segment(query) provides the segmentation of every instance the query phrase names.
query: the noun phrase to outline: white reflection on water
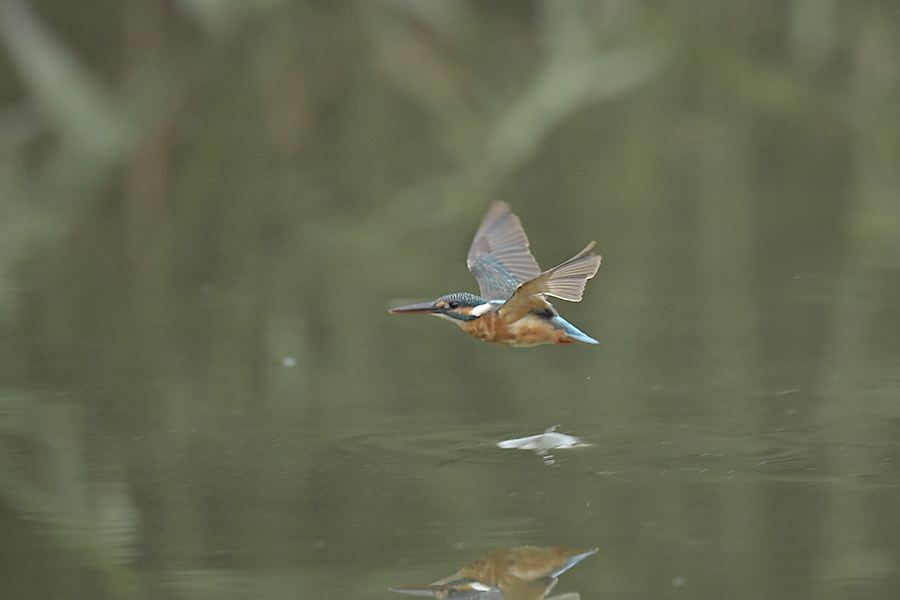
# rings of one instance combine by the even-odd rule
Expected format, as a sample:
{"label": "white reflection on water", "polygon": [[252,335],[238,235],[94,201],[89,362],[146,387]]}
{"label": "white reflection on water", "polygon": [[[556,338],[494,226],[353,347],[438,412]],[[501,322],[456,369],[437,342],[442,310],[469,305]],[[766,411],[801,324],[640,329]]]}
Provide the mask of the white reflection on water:
{"label": "white reflection on water", "polygon": [[563,449],[583,447],[588,447],[592,444],[582,442],[579,438],[566,434],[560,433],[555,430],[560,426],[556,425],[547,429],[544,433],[525,437],[506,440],[497,443],[497,446],[504,449],[509,449],[532,450],[540,454],[552,449]]}

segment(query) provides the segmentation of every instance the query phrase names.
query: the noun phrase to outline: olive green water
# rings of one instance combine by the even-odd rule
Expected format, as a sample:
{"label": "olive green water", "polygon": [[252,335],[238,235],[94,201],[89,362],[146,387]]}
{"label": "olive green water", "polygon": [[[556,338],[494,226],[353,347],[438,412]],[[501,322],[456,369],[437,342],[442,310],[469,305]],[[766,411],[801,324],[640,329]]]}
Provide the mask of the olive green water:
{"label": "olive green water", "polygon": [[[388,586],[434,582],[491,550],[526,544],[600,548],[562,577],[556,592],[579,591],[583,599],[889,599],[900,597],[900,16],[892,3],[795,2],[264,3],[252,4],[113,2],[90,14],[47,1],[34,12],[13,1],[0,9],[0,432],[0,598],[144,599],[391,598]],[[440,319],[387,314],[390,306],[478,288],[464,263],[471,236],[493,198],[510,201],[543,268],[562,262],[594,238],[604,262],[580,304],[555,303],[564,317],[601,343],[522,349],[486,345]],[[544,452],[499,448],[496,443],[554,428],[588,445]]]}

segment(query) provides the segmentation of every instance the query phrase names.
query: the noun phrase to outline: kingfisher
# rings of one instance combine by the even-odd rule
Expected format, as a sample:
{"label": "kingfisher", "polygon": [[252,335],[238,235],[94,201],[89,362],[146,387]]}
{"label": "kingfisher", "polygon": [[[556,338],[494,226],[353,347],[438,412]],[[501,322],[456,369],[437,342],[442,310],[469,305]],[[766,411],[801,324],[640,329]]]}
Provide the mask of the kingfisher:
{"label": "kingfisher", "polygon": [[[391,587],[390,591],[407,594],[432,597],[441,600],[543,600],[556,584],[561,574],[585,558],[597,552],[598,547],[581,550],[564,547],[546,547],[523,546],[496,551],[479,558],[461,569],[454,575],[427,585]],[[570,592],[555,596],[548,600],[580,600],[578,592]]]}
{"label": "kingfisher", "polygon": [[599,343],[562,318],[546,298],[550,296],[573,302],[581,301],[586,282],[595,275],[601,263],[601,257],[591,251],[596,244],[592,240],[581,252],[557,266],[542,272],[529,249],[529,242],[519,219],[505,202],[494,201],[477,230],[467,257],[467,266],[478,282],[481,296],[466,292],[448,294],[434,301],[392,308],[389,312],[400,314],[429,314],[453,321],[467,333],[485,341],[504,345],[524,347],[546,344],[566,344],[577,341],[593,344]]}

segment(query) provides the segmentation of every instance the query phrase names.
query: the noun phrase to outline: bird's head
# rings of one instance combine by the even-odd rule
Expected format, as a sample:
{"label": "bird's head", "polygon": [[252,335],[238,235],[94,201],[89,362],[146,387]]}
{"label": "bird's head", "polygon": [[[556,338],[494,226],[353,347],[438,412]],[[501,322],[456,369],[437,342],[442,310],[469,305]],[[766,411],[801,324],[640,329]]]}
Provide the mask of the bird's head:
{"label": "bird's head", "polygon": [[463,292],[445,295],[432,302],[421,303],[393,308],[389,312],[399,314],[429,314],[445,318],[457,322],[467,322],[478,318],[484,314],[490,306],[489,302],[485,299],[467,292]]}

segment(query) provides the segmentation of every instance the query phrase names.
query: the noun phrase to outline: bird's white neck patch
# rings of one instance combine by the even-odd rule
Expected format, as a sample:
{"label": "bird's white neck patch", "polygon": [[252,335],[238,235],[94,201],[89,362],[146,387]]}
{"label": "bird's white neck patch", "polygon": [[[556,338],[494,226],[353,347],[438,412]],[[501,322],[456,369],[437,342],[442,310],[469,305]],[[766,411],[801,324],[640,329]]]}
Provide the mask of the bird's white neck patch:
{"label": "bird's white neck patch", "polygon": [[488,302],[477,306],[472,309],[471,315],[475,317],[479,317],[490,311],[493,307],[492,302]]}

